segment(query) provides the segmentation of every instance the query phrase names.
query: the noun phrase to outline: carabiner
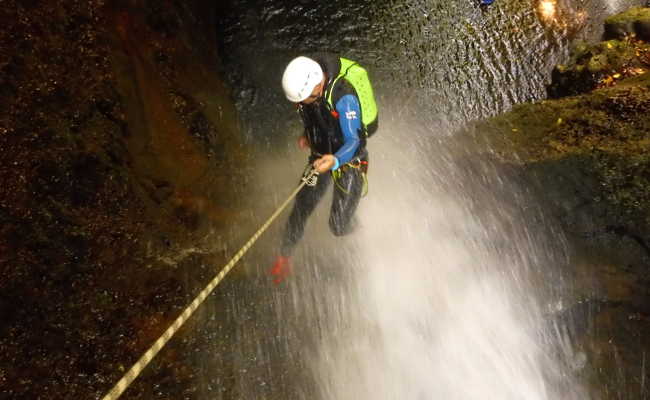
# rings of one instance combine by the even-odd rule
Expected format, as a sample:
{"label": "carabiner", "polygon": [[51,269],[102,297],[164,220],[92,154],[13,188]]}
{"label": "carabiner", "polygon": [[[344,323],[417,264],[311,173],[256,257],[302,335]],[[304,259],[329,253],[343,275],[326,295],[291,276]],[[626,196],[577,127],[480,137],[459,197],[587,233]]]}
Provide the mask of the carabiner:
{"label": "carabiner", "polygon": [[310,166],[308,166],[303,174],[302,180],[305,184],[307,186],[313,187],[317,185],[318,179],[318,172]]}

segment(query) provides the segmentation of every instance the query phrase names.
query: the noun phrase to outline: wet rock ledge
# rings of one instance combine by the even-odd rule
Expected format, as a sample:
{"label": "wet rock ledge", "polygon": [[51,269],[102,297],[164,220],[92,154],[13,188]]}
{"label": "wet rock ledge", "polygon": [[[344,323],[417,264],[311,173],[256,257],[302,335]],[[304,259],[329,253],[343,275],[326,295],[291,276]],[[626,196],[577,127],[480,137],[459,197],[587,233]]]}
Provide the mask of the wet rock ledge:
{"label": "wet rock ledge", "polygon": [[549,90],[549,99],[538,103],[518,105],[509,113],[478,123],[471,127],[478,141],[487,140],[498,162],[511,168],[549,209],[568,236],[573,252],[569,274],[578,278],[574,306],[581,305],[592,318],[590,322],[581,328],[579,341],[589,358],[590,371],[582,371],[591,379],[593,391],[598,398],[646,399],[649,395],[650,369],[645,367],[650,349],[650,8],[633,8],[627,12],[607,19],[604,40],[597,44],[579,43],[574,50],[571,64],[556,66]]}
{"label": "wet rock ledge", "polygon": [[[212,266],[223,260],[223,245],[215,238],[234,214],[231,188],[239,173],[230,166],[240,164],[244,153],[238,139],[235,110],[218,75],[215,23],[217,3],[208,1],[98,0],[67,1],[5,0],[0,9],[0,183],[0,398],[23,399],[98,399],[169,324],[200,285],[213,275]],[[155,389],[168,384],[173,398],[175,389],[184,392],[183,398],[192,398],[189,371],[174,367],[153,378],[156,384],[138,382],[126,398],[154,398]],[[190,352],[182,350],[163,354],[160,363],[172,366]]]}

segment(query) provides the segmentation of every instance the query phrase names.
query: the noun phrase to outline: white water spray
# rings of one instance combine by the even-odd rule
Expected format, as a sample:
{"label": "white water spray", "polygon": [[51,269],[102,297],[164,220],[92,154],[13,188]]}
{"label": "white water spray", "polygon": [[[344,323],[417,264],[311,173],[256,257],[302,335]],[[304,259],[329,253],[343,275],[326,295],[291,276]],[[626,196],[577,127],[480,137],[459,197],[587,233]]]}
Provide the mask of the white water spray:
{"label": "white water spray", "polygon": [[[501,204],[490,191],[461,182],[465,176],[443,152],[414,139],[408,155],[395,137],[383,137],[371,140],[371,195],[364,200],[358,214],[360,225],[355,235],[342,241],[324,232],[306,242],[326,250],[322,256],[306,257],[296,262],[313,262],[312,275],[295,286],[298,312],[309,316],[318,348],[309,356],[321,398],[328,399],[577,399],[586,398],[580,386],[573,382],[562,358],[571,357],[570,350],[559,348],[560,338],[544,316],[543,300],[533,281],[539,278],[539,269],[557,267],[543,264],[554,258],[541,253],[549,247],[534,242],[535,235],[523,220],[517,220],[511,205]],[[402,127],[383,121],[382,131],[415,133],[413,126]],[[325,279],[327,267],[340,263],[339,279]],[[478,197],[483,207],[478,209],[469,204]],[[457,181],[458,185],[441,185],[446,181]],[[314,221],[310,224],[326,225],[324,221]]]}

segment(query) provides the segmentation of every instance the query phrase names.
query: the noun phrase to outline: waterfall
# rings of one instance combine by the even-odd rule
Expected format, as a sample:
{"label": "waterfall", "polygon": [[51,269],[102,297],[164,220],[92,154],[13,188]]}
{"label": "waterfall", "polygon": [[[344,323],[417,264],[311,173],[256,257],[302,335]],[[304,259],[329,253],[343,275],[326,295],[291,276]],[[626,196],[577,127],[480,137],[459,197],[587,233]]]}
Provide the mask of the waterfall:
{"label": "waterfall", "polygon": [[[448,144],[426,141],[432,135],[423,128],[392,120],[382,121],[384,137],[372,137],[370,197],[364,199],[358,213],[358,229],[350,239],[331,239],[319,220],[297,262],[309,264],[295,286],[295,312],[306,316],[317,346],[306,354],[322,399],[583,399],[588,397],[573,376],[574,354],[563,327],[554,326],[551,310],[555,302],[541,286],[561,284],[542,280],[558,278],[564,258],[562,237],[548,237],[548,226],[538,227],[530,221],[543,217],[532,204],[519,204],[526,195],[483,162],[463,170]],[[407,133],[413,136],[410,141],[402,136]]]}
{"label": "waterfall", "polygon": [[[355,233],[343,238],[333,237],[328,228],[330,197],[325,197],[309,221],[304,238],[293,257],[294,273],[285,286],[267,291],[275,315],[270,318],[265,308],[257,314],[263,334],[249,328],[239,335],[243,353],[268,361],[268,379],[289,388],[293,399],[588,399],[582,380],[586,357],[573,342],[571,321],[563,318],[572,280],[563,274],[569,261],[564,236],[545,215],[543,206],[502,168],[479,156],[455,133],[469,120],[485,118],[508,110],[516,103],[543,100],[552,66],[567,59],[570,42],[567,31],[583,30],[585,38],[595,37],[607,11],[603,1],[579,3],[588,16],[584,26],[568,19],[568,30],[556,30],[541,23],[533,3],[503,0],[482,11],[469,1],[409,0],[347,4],[325,2],[313,7],[276,2],[259,11],[265,23],[248,27],[234,26],[231,43],[242,37],[242,44],[234,47],[244,76],[261,90],[242,111],[249,140],[261,147],[262,157],[256,158],[255,195],[271,193],[276,201],[292,188],[307,158],[293,147],[302,127],[281,93],[279,82],[283,67],[293,56],[317,49],[339,52],[368,66],[379,98],[380,129],[367,143],[370,154],[370,192],[358,208]],[[264,250],[256,250],[260,261],[255,272],[265,274],[282,231],[281,220]],[[265,381],[264,390],[241,383],[242,398],[260,398],[273,391]],[[250,19],[255,13],[241,5],[240,13]],[[271,341],[260,343],[260,335],[272,335]],[[610,1],[606,5],[618,9],[624,5]]]}

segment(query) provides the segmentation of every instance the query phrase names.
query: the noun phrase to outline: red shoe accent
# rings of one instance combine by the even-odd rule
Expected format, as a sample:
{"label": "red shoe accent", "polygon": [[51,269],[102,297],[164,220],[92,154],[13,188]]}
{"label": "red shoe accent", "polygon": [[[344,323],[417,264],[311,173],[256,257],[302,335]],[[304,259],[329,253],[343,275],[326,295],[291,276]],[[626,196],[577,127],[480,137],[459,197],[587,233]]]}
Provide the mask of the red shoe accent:
{"label": "red shoe accent", "polygon": [[282,282],[284,278],[285,278],[290,274],[291,270],[291,266],[289,257],[278,256],[273,266],[270,271],[270,274],[275,277],[272,283],[278,284]]}

